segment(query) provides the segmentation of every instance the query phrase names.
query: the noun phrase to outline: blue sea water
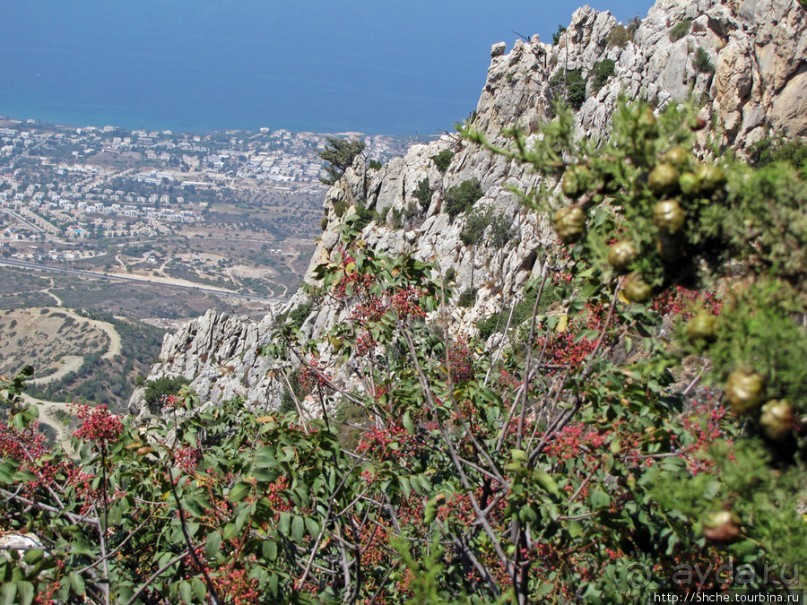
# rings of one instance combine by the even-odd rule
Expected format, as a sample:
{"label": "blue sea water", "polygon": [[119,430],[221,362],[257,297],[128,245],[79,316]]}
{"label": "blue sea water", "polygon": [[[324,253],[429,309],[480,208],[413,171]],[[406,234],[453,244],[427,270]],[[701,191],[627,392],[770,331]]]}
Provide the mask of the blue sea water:
{"label": "blue sea water", "polygon": [[[364,0],[301,0],[281,3],[270,0],[82,0],[14,0],[0,3],[0,115],[75,125],[102,125],[183,131],[270,127],[323,132],[358,131],[373,133],[428,135],[450,127],[474,108],[483,84],[491,43],[537,32],[546,40],[560,23],[567,23],[578,1],[560,0],[549,5],[523,0],[495,4],[476,0],[415,0],[393,3]],[[622,21],[646,13],[650,0],[631,0],[627,2],[601,2],[598,8],[611,8]]]}

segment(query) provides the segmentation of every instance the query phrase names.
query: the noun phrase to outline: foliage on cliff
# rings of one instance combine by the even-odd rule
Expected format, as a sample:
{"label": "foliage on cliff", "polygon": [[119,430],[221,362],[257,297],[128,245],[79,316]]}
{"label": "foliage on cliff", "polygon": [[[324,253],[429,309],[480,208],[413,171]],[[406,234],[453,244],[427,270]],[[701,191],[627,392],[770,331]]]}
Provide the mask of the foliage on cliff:
{"label": "foliage on cliff", "polygon": [[328,137],[326,143],[326,147],[319,154],[320,158],[326,163],[324,166],[325,176],[321,178],[322,182],[328,185],[332,185],[338,181],[344,173],[346,169],[352,165],[355,158],[363,152],[365,148],[365,142],[358,140],[351,140]]}
{"label": "foliage on cliff", "polygon": [[[25,603],[86,599],[97,603],[514,602],[634,603],[647,600],[655,590],[679,595],[747,587],[783,592],[804,558],[807,524],[799,511],[804,506],[805,398],[801,364],[805,356],[805,182],[792,167],[781,163],[754,170],[724,156],[719,163],[698,160],[691,151],[692,127],[698,126],[686,108],[670,107],[657,117],[643,105],[624,105],[616,112],[611,139],[600,148],[574,142],[565,110],[532,141],[513,133],[514,149],[495,149],[562,179],[563,200],[546,189],[523,193],[531,211],[550,214],[562,245],[544,252],[538,279],[527,288],[532,311],[507,318],[498,345],[451,334],[446,303],[452,297],[433,264],[375,253],[362,239],[354,217],[348,217],[342,244],[318,270],[326,295],[353,311],[320,342],[307,340],[291,322],[281,326],[267,354],[290,363],[275,370],[297,413],[247,410],[235,400],[221,407],[205,406],[187,391],[167,399],[168,408],[159,420],[137,428],[99,408],[83,410],[84,422],[76,434],[77,458],[47,446],[32,428],[36,412],[21,401],[22,379],[2,384],[8,422],[0,434],[3,526],[34,537],[35,546],[0,557],[4,599]],[[355,379],[349,387],[335,378],[346,363]],[[491,148],[481,135],[466,131],[465,136]],[[322,413],[315,420],[307,412],[313,405]]]}

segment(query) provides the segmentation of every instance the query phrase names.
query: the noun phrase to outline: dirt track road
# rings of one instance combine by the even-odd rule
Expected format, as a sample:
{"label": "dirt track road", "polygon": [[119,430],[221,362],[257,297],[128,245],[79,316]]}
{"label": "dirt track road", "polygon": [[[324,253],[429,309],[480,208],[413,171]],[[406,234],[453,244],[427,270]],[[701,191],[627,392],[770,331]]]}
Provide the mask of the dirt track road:
{"label": "dirt track road", "polygon": [[72,457],[75,453],[70,442],[71,434],[69,430],[58,418],[54,412],[61,410],[71,415],[73,414],[71,409],[72,403],[47,401],[35,398],[23,392],[22,396],[25,401],[37,406],[39,413],[39,422],[52,428],[56,434],[56,439],[62,446],[67,454]]}

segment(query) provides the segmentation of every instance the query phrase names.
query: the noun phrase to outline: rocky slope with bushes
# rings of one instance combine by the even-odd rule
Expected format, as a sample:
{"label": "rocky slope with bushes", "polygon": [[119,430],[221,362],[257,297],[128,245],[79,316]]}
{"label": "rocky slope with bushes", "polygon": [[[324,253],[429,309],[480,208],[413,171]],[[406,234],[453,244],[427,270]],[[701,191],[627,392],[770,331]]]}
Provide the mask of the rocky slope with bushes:
{"label": "rocky slope with bushes", "polygon": [[[430,144],[412,146],[406,155],[378,168],[360,155],[328,192],[324,204],[324,229],[305,282],[286,308],[274,310],[260,323],[211,312],[165,339],[159,361],[148,377],[184,376],[203,401],[221,402],[238,395],[250,403],[277,407],[283,388],[275,379],[274,361],[260,353],[271,344],[270,329],[278,320],[295,322],[314,339],[345,318],[351,312],[320,292],[314,272],[340,244],[340,233],[348,217],[359,221],[367,247],[436,262],[453,294],[452,331],[478,334],[492,319],[518,302],[526,282],[541,271],[544,251],[558,242],[545,213],[526,212],[515,190],[557,189],[557,182],[529,171],[525,165],[483,149],[454,134],[446,134]],[[553,117],[555,100],[562,99],[574,108],[577,136],[601,140],[620,96],[646,99],[659,110],[672,102],[694,101],[708,126],[698,135],[702,155],[730,150],[745,156],[753,155],[778,138],[795,139],[807,135],[806,8],[795,0],[733,0],[719,3],[708,0],[659,0],[643,21],[620,25],[611,14],[583,8],[576,11],[568,28],[550,45],[539,40],[517,41],[508,53],[503,43],[493,45],[486,83],[476,108],[465,122],[495,145],[513,147],[507,133],[514,128],[524,133],[528,147],[536,139],[539,127]],[[129,406],[135,414],[143,409],[143,390],[136,391]],[[321,353],[327,360],[329,344],[321,343]]]}

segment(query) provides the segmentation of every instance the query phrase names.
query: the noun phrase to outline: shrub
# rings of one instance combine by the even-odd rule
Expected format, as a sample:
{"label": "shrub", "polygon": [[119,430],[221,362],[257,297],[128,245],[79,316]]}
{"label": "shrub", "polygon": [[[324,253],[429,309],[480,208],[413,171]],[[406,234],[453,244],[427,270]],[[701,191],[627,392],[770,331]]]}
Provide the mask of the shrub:
{"label": "shrub", "polygon": [[609,59],[605,59],[596,63],[593,68],[591,76],[592,80],[592,92],[596,95],[610,77],[614,75],[615,71],[615,61]]}
{"label": "shrub", "polygon": [[348,207],[348,203],[344,200],[336,200],[332,202],[332,206],[334,211],[334,213],[337,218],[341,218],[344,214],[345,211]]}
{"label": "shrub", "polygon": [[377,213],[368,208],[363,204],[360,203],[356,205],[356,214],[358,215],[358,219],[355,224],[356,228],[360,230],[362,229],[378,218]]}
{"label": "shrub", "polygon": [[441,174],[445,174],[449,166],[454,155],[452,151],[448,149],[444,149],[437,154],[431,157],[431,159],[434,163],[438,170]]}
{"label": "shrub", "polygon": [[403,227],[403,223],[404,213],[396,207],[389,207],[386,214],[385,221],[386,225],[392,229],[399,229]]}
{"label": "shrub", "polygon": [[374,159],[369,161],[368,165],[369,169],[374,170],[379,170],[383,167],[383,163],[379,160]]}
{"label": "shrub", "polygon": [[421,208],[416,202],[411,202],[407,204],[402,213],[405,221],[409,221],[417,216],[421,213]]}
{"label": "shrub", "polygon": [[477,325],[478,332],[478,336],[482,341],[486,341],[496,330],[500,319],[500,314],[496,314],[480,320]]}
{"label": "shrub", "polygon": [[447,213],[452,219],[462,213],[467,211],[472,208],[475,202],[483,196],[483,192],[478,179],[474,178],[465,181],[459,185],[451,188],[446,192],[444,205]]}
{"label": "shrub", "polygon": [[147,408],[153,413],[160,413],[164,406],[168,397],[175,396],[179,393],[181,389],[189,384],[188,380],[182,376],[170,377],[165,376],[147,382],[144,397]]}
{"label": "shrub", "polygon": [[692,21],[688,19],[676,23],[668,32],[669,39],[673,42],[679,41],[689,34],[692,25]]}
{"label": "shrub", "polygon": [[465,223],[460,233],[460,240],[466,246],[473,246],[477,245],[481,242],[483,234],[490,224],[491,220],[492,212],[490,207],[484,207],[486,208],[476,209],[467,216]]}
{"label": "shrub", "polygon": [[428,179],[422,179],[415,190],[414,195],[421,207],[421,208],[426,209],[429,207],[434,191],[430,186]]}
{"label": "shrub", "polygon": [[568,105],[574,109],[580,109],[586,98],[586,81],[583,77],[581,68],[572,70],[561,70],[551,79],[551,85],[561,88],[563,92],[563,97]]}
{"label": "shrub", "polygon": [[488,243],[495,248],[501,248],[512,238],[512,228],[508,220],[504,215],[495,213],[492,207],[486,207],[472,211],[468,216],[459,237],[465,246],[474,246],[480,244],[486,231],[490,228]]}
{"label": "shrub", "polygon": [[710,73],[715,71],[715,68],[711,60],[707,51],[702,47],[698,47],[695,53],[695,56],[693,60],[693,65],[698,72],[703,73]]}
{"label": "shrub", "polygon": [[610,30],[606,39],[608,47],[615,47],[624,48],[628,42],[632,40],[632,36],[627,27],[621,24],[618,24]]}
{"label": "shrub", "polygon": [[627,28],[629,34],[632,41],[635,34],[641,25],[643,20],[637,16],[629,21]]}
{"label": "shrub", "polygon": [[457,303],[459,307],[464,308],[468,308],[472,307],[476,303],[478,292],[478,288],[470,288],[463,291],[459,297]]}
{"label": "shrub", "polygon": [[490,223],[490,236],[489,240],[491,245],[495,248],[502,248],[513,238],[513,229],[511,224],[505,215],[501,214],[496,214],[492,219]]}
{"label": "shrub", "polygon": [[300,328],[311,313],[313,309],[313,302],[307,301],[296,306],[289,312],[287,317],[292,326],[298,329]]}
{"label": "shrub", "polygon": [[807,174],[807,168],[804,167],[807,163],[807,143],[802,140],[784,141],[780,139],[776,140],[767,137],[752,145],[749,151],[750,160],[752,164],[758,167],[762,167],[780,161],[788,163],[797,169],[801,169],[803,173]]}

